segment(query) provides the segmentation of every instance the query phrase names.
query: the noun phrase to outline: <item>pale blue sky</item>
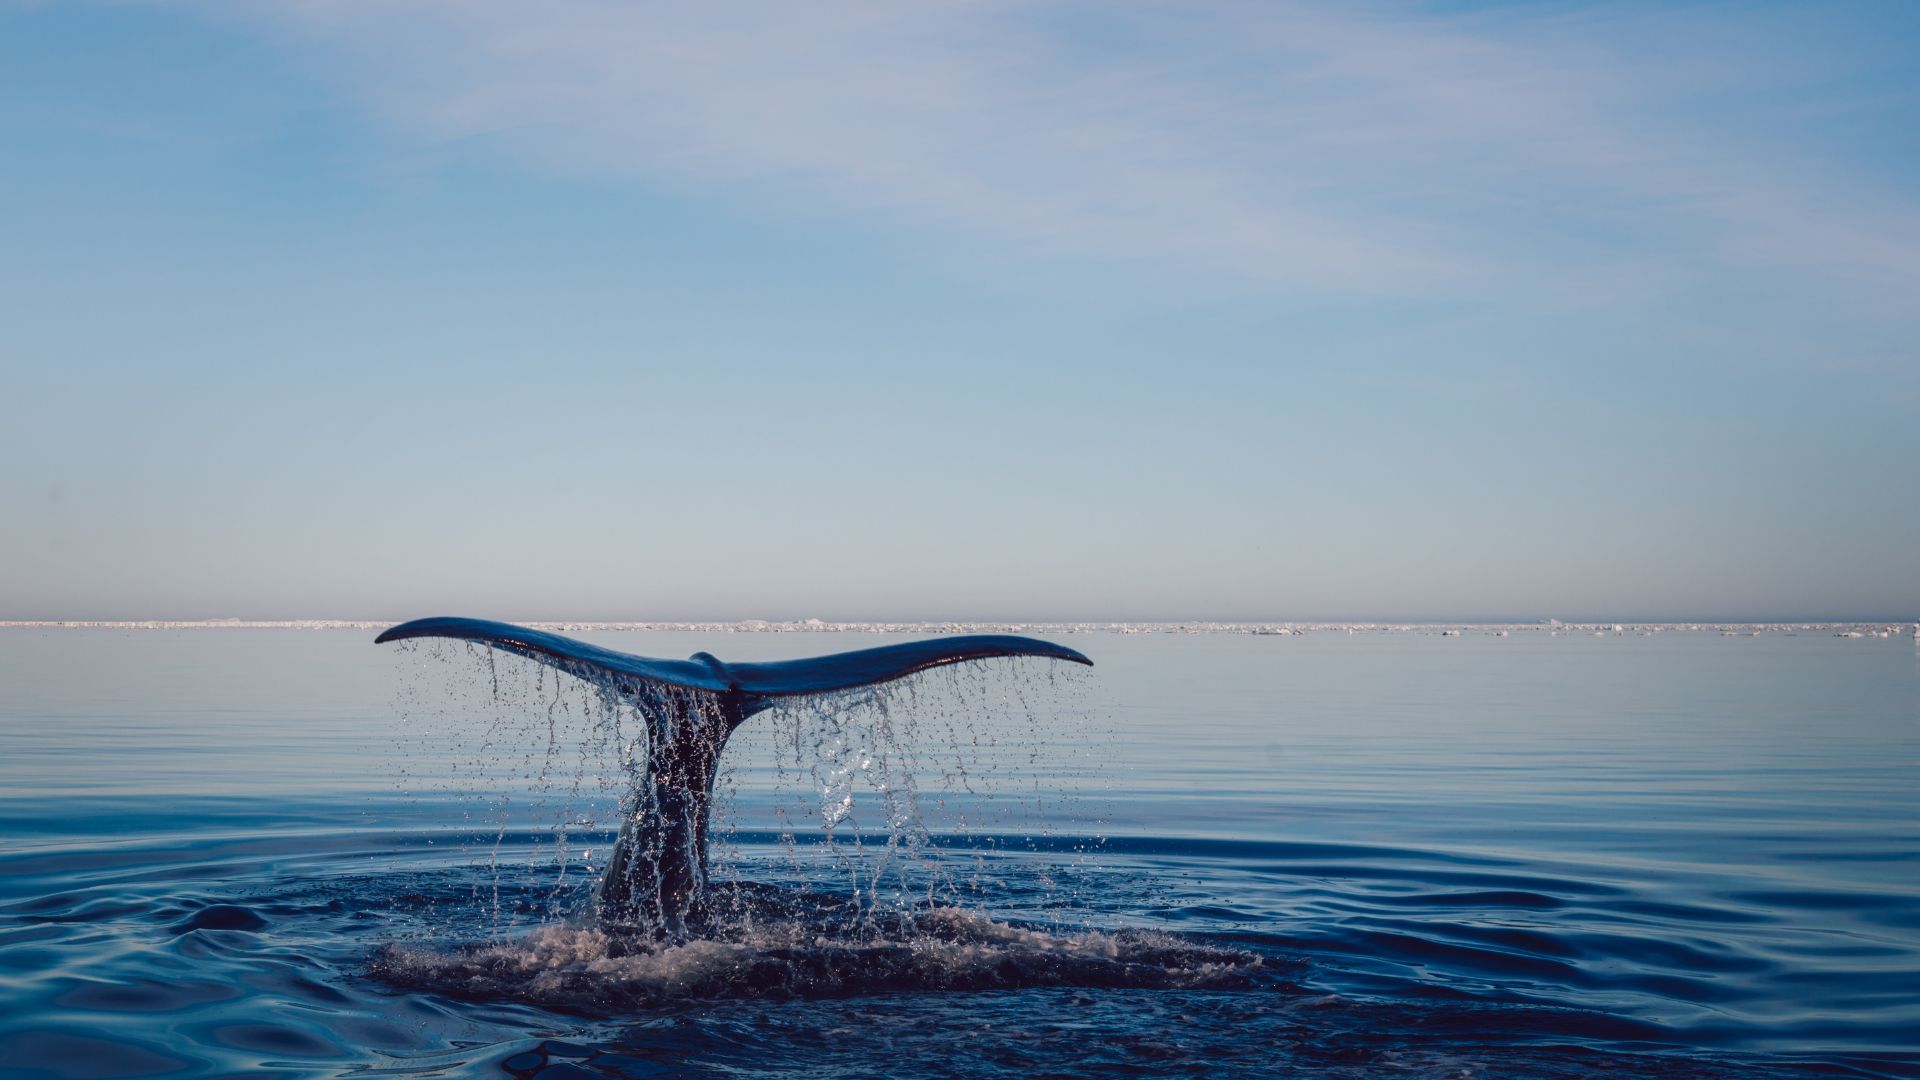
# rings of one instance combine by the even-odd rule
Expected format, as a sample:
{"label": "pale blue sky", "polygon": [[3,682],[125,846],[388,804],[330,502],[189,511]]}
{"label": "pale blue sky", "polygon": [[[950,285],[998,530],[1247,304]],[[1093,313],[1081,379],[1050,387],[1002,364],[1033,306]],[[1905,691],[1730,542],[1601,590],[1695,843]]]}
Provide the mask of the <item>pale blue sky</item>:
{"label": "pale blue sky", "polygon": [[0,617],[1010,618],[1915,617],[1920,601],[1920,4],[1010,4],[667,5],[479,0],[0,3]]}

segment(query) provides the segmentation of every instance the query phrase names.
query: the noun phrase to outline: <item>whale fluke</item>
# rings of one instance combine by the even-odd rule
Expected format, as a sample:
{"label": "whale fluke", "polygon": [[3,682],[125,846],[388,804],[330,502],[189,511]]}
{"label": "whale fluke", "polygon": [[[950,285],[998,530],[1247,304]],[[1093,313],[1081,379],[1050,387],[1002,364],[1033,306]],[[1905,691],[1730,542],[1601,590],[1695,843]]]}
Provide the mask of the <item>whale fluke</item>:
{"label": "whale fluke", "polygon": [[417,619],[387,629],[374,640],[379,643],[423,637],[438,637],[475,641],[565,668],[577,665],[596,670],[603,676],[622,676],[710,692],[724,692],[731,688],[713,668],[697,660],[666,660],[638,656],[607,649],[564,636],[495,621],[445,616]]}
{"label": "whale fluke", "polygon": [[410,621],[388,629],[376,638],[376,643],[422,637],[439,637],[476,641],[566,668],[577,665],[594,670],[604,677],[624,677],[714,693],[738,692],[750,699],[825,693],[895,680],[936,666],[982,659],[1028,656],[1057,659],[1091,666],[1092,661],[1076,650],[1045,641],[1013,635],[965,635],[912,642],[795,660],[754,663],[726,663],[703,652],[687,660],[665,660],[622,653],[559,635],[500,622],[458,617],[432,617]]}
{"label": "whale fluke", "polygon": [[685,918],[697,911],[706,880],[706,836],[713,781],[726,740],[742,721],[786,698],[828,693],[893,681],[933,667],[982,659],[1031,656],[1091,665],[1092,661],[1078,651],[1045,641],[1013,635],[966,635],[931,639],[798,660],[729,664],[704,652],[686,660],[663,660],[619,652],[551,633],[494,621],[438,616],[403,623],[379,634],[376,643],[429,636],[474,641],[538,661],[617,692],[647,715],[649,754],[600,888],[599,907],[603,922],[671,936],[683,934]]}

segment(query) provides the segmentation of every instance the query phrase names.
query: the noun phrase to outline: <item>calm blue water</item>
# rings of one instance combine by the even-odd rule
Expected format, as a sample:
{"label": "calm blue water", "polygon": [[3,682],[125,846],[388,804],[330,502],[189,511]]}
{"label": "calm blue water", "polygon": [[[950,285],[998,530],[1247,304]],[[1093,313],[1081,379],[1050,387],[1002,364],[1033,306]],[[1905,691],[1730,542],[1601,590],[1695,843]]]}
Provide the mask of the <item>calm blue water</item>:
{"label": "calm blue water", "polygon": [[[1037,664],[934,677],[849,716],[768,716],[735,739],[715,868],[744,913],[731,937],[636,956],[567,921],[587,896],[618,797],[618,735],[588,695],[517,659],[489,665],[462,645],[401,653],[354,631],[17,629],[0,629],[0,1071],[8,1076],[661,1075],[869,1075],[1920,1076],[1920,658],[1912,640],[1669,632],[1645,637],[1320,632],[1296,637],[1081,634],[1064,639],[1100,665],[1088,676]],[[899,641],[876,635],[581,633],[632,653],[767,660]]]}

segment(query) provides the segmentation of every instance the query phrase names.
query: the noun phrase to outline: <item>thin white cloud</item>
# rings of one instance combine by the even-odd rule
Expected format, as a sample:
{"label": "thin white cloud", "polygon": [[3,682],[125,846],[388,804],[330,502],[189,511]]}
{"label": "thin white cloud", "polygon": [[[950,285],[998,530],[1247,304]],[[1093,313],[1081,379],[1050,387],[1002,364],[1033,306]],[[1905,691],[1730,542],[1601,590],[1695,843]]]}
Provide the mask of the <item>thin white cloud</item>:
{"label": "thin white cloud", "polygon": [[[1828,162],[1789,162],[1791,146],[1744,144],[1706,118],[1678,116],[1690,93],[1764,89],[1773,57],[1725,12],[1651,21],[1572,14],[1443,19],[1358,13],[1354,7],[1292,4],[1035,6],[982,2],[670,5],[589,0],[285,0],[224,9],[320,44],[341,78],[393,121],[437,140],[481,139],[558,168],[739,187],[761,200],[819,202],[965,233],[995,245],[1166,262],[1311,287],[1376,293],[1507,288],[1553,269],[1585,280],[1710,273],[1753,262],[1907,289],[1920,280],[1920,222],[1909,196],[1875,190]],[[1634,44],[1662,33],[1680,44]]]}

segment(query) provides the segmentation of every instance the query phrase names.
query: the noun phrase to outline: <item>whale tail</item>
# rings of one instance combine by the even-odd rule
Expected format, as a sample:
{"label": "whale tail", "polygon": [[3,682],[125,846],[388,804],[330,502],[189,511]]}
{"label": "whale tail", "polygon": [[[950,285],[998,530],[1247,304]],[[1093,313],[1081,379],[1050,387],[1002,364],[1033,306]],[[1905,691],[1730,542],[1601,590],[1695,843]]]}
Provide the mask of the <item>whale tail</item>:
{"label": "whale tail", "polygon": [[888,682],[936,666],[995,657],[1038,656],[1092,665],[1080,652],[1043,641],[1010,635],[975,635],[940,638],[791,661],[728,664],[704,652],[686,660],[663,660],[626,654],[551,633],[485,620],[439,617],[403,623],[378,635],[377,643],[431,636],[473,641],[539,661],[616,692],[647,714],[648,753],[597,895],[602,924],[678,938],[699,909],[706,882],[708,822],[718,761],[729,736],[746,718],[791,697],[826,693]]}
{"label": "whale tail", "polygon": [[938,638],[796,660],[755,663],[727,663],[703,652],[685,660],[664,660],[619,652],[556,634],[493,621],[453,617],[434,617],[405,622],[378,635],[376,643],[423,637],[439,637],[479,642],[554,666],[592,681],[638,692],[640,684],[658,684],[737,697],[746,715],[771,706],[777,698],[826,693],[892,681],[933,667],[989,658],[1033,656],[1091,665],[1092,661],[1078,651],[1046,641],[1013,635],[966,635]]}

